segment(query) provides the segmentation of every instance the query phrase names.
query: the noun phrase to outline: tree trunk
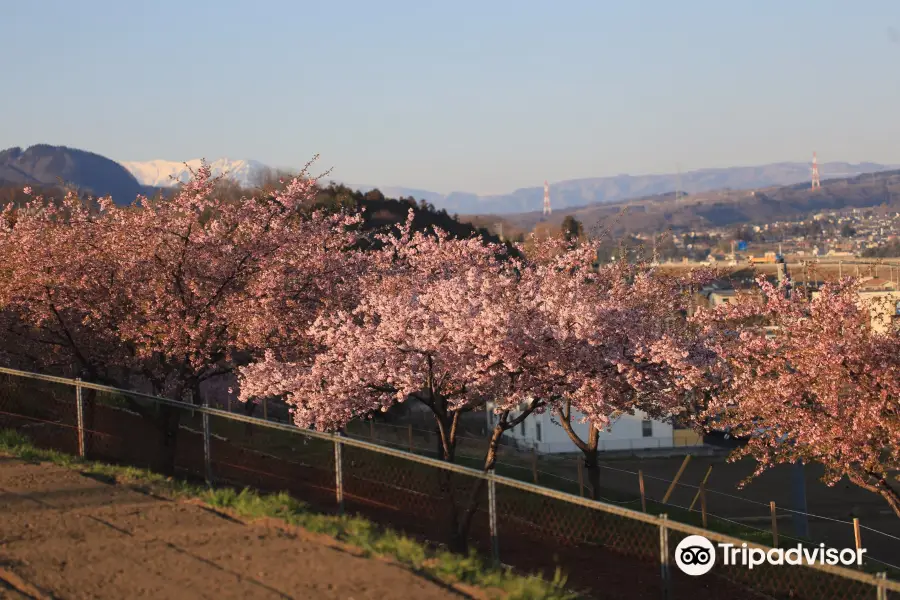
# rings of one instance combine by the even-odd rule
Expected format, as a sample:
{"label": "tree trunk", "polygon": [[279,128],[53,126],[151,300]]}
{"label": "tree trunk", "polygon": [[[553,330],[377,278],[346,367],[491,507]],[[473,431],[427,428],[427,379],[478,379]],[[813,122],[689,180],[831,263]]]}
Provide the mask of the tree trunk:
{"label": "tree trunk", "polygon": [[[468,536],[473,516],[477,509],[481,493],[484,491],[485,480],[480,478],[476,481],[469,501],[463,508],[457,504],[454,492],[454,478],[451,472],[442,470],[439,474],[439,481],[441,493],[446,495],[450,510],[450,537],[449,548],[453,553],[468,554]],[[455,462],[455,453],[459,421],[461,413],[457,411],[449,412],[447,400],[432,393],[428,404],[434,415],[439,437],[439,454],[445,462]],[[531,406],[515,419],[508,420],[509,410],[503,413],[493,431],[485,461],[485,472],[494,468],[500,437],[504,431],[517,425],[538,408],[543,406],[543,402],[533,402]]]}
{"label": "tree trunk", "polygon": [[[456,500],[454,475],[451,471],[441,469],[438,474],[439,489],[440,493],[446,500],[449,511],[449,530],[450,534],[448,546],[451,552],[464,553],[468,552],[465,536],[461,540],[458,534],[460,527],[460,516]],[[455,463],[456,430],[459,414],[449,415],[443,410],[441,414],[435,413],[437,436],[437,456],[442,460],[449,463]]]}
{"label": "tree trunk", "polygon": [[584,463],[589,485],[591,489],[591,497],[595,500],[600,500],[600,471],[598,447],[599,437],[599,429],[591,422],[589,429],[588,439],[585,448],[581,448],[586,459]]}
{"label": "tree trunk", "polygon": [[600,467],[598,457],[599,429],[592,421],[589,425],[587,439],[583,440],[578,436],[571,424],[571,406],[567,403],[564,408],[560,408],[556,410],[563,428],[571,440],[584,455],[584,464],[592,497],[595,501],[600,499]]}
{"label": "tree trunk", "polygon": [[885,478],[876,474],[870,474],[869,479],[866,479],[861,476],[850,476],[849,478],[852,483],[862,488],[880,495],[884,498],[897,516],[900,517],[900,492]]}
{"label": "tree trunk", "polygon": [[592,454],[588,452],[585,453],[584,464],[588,482],[591,492],[592,499],[596,500],[600,500],[600,469],[596,449]]}
{"label": "tree trunk", "polygon": [[451,509],[450,538],[448,548],[451,552],[464,555],[468,553],[468,540],[467,529],[460,520],[459,511],[453,502]]}
{"label": "tree trunk", "polygon": [[[252,417],[255,411],[256,406],[257,406],[256,402],[248,401],[244,403],[244,411],[247,417]],[[245,434],[248,439],[252,439],[254,425],[250,423],[245,423]]]}
{"label": "tree trunk", "polygon": [[[468,538],[474,516],[477,511],[486,483],[486,479],[480,478],[476,481],[469,501],[460,519],[456,530],[455,537],[458,542],[459,549],[451,549],[452,551],[464,554],[468,552]],[[485,459],[484,468],[485,473],[493,470],[496,463],[499,440],[507,427],[505,418],[501,418],[498,424],[494,427]]]}
{"label": "tree trunk", "polygon": [[900,517],[900,492],[886,481],[882,481],[880,493],[885,499],[898,517]]}

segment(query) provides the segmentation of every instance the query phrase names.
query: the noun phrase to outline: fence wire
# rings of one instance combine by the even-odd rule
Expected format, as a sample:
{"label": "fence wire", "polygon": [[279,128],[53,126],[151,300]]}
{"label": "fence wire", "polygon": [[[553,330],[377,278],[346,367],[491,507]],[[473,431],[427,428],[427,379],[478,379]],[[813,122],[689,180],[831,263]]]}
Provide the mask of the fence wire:
{"label": "fence wire", "polygon": [[[569,586],[586,597],[633,599],[660,598],[700,600],[726,597],[797,598],[819,599],[858,598],[884,599],[900,591],[899,582],[855,569],[820,566],[764,566],[751,569],[718,563],[707,577],[688,577],[675,568],[674,555],[678,542],[688,534],[706,535],[711,541],[740,545],[744,540],[652,515],[678,509],[691,514],[689,503],[696,490],[689,486],[669,505],[654,504],[642,513],[639,498],[611,498],[615,503],[600,503],[585,497],[585,480],[530,465],[503,465],[496,474],[483,472],[473,451],[471,467],[446,463],[414,452],[428,453],[426,438],[393,442],[395,448],[380,446],[368,440],[324,434],[243,415],[92,384],[0,368],[0,428],[20,431],[36,445],[107,462],[132,465],[223,485],[287,492],[318,511],[356,513],[419,540],[461,552],[471,549],[525,573],[540,573],[551,578],[558,568],[566,573]],[[560,491],[536,485],[551,478],[559,479]],[[729,520],[710,513],[708,519]],[[758,528],[763,538],[772,533]]]}
{"label": "fence wire", "polygon": [[[601,461],[601,490],[594,496],[582,467],[583,457],[580,452],[567,455],[550,455],[540,454],[511,445],[505,445],[495,468],[497,473],[577,495],[591,497],[606,503],[641,510],[642,505],[639,487],[639,473],[635,470],[624,469],[607,460]],[[771,544],[774,540],[770,504],[711,487],[708,482],[704,487],[708,504],[708,524],[711,529],[757,542]],[[779,540],[806,544],[823,542],[832,547],[854,546],[853,522],[778,505],[775,509]],[[404,424],[388,423],[369,419],[353,421],[347,429],[347,434],[355,439],[366,440],[428,456],[436,456],[437,433],[417,426],[412,422]],[[670,512],[671,519],[696,525],[702,525],[698,480],[692,484],[686,475],[676,482],[671,497],[666,503],[661,502],[673,480],[644,472],[645,500],[651,513]],[[897,536],[860,524],[860,528],[866,530],[863,546],[868,548],[863,560],[874,572],[886,567],[900,575],[900,544]],[[463,463],[476,468],[482,467],[488,441],[483,437],[460,435],[456,455]],[[814,522],[808,539],[792,536],[794,518],[799,514]],[[711,479],[716,482],[716,472]]]}

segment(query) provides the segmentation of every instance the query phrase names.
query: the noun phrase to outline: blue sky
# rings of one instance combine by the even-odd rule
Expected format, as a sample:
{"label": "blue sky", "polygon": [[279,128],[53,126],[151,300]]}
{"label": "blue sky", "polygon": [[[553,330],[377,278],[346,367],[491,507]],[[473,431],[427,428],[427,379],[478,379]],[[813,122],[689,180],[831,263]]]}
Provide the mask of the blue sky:
{"label": "blue sky", "polygon": [[620,0],[439,0],[218,1],[28,0],[0,5],[0,37],[3,41],[0,147],[46,142],[88,149],[117,160],[251,158],[276,166],[298,166],[320,152],[320,168],[333,167],[333,177],[349,182],[495,194],[564,179],[630,173],[635,174],[782,161],[807,161],[816,149],[820,160],[900,162],[900,3],[895,0]]}

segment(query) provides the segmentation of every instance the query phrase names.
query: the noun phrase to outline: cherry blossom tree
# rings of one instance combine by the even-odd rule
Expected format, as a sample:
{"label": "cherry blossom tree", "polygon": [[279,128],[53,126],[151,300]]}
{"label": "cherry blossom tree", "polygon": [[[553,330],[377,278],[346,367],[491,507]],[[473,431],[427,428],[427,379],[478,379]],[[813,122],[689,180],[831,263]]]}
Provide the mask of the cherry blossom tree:
{"label": "cherry blossom tree", "polygon": [[714,371],[719,383],[704,412],[712,428],[729,428],[734,435],[748,438],[745,446],[737,450],[733,458],[752,456],[759,464],[748,480],[774,465],[796,461],[819,462],[825,466],[824,482],[832,486],[844,477],[860,487],[881,495],[900,516],[900,495],[890,480],[900,467],[900,337],[893,327],[884,331],[871,327],[872,309],[858,296],[855,282],[849,279],[826,285],[810,299],[800,294],[790,294],[760,278],[763,303],[747,295],[727,305],[699,312],[696,320],[706,328],[709,344],[719,357]]}
{"label": "cherry blossom tree", "polygon": [[[372,262],[376,266],[361,279],[361,301],[353,310],[321,315],[310,331],[323,349],[310,364],[286,363],[271,359],[245,369],[241,385],[242,397],[286,394],[298,425],[334,430],[356,417],[387,409],[396,402],[422,402],[433,413],[440,443],[439,456],[450,463],[456,459],[457,434],[461,416],[493,401],[500,416],[490,438],[484,469],[493,468],[501,434],[543,407],[551,392],[534,368],[550,325],[540,308],[539,298],[522,283],[523,263],[505,254],[503,246],[487,244],[478,238],[456,239],[439,230],[433,235],[412,231],[413,212],[398,236],[380,236],[383,247]],[[456,497],[449,472],[440,480],[451,507],[453,549],[465,552],[468,532],[483,482],[478,481],[467,502]],[[524,407],[515,417],[510,411]]]}
{"label": "cherry blossom tree", "polygon": [[[242,399],[283,394],[292,406],[296,424],[335,431],[354,418],[385,410],[397,402],[419,401],[433,413],[440,441],[439,455],[446,461],[454,461],[459,421],[464,413],[484,409],[489,401],[498,416],[484,461],[484,470],[493,468],[501,435],[533,414],[570,401],[594,421],[602,421],[617,409],[652,403],[652,398],[625,397],[617,388],[650,390],[656,376],[647,369],[629,368],[627,353],[638,354],[648,362],[662,361],[686,363],[682,348],[664,336],[623,349],[622,342],[632,330],[649,330],[645,315],[632,306],[619,306],[626,294],[652,304],[654,289],[646,279],[617,271],[619,279],[593,268],[594,250],[588,247],[565,248],[553,240],[535,242],[540,261],[506,255],[503,248],[477,239],[453,239],[440,230],[433,235],[411,232],[411,219],[396,237],[382,236],[383,248],[372,262],[376,266],[360,279],[360,302],[354,309],[321,315],[310,330],[322,349],[311,362],[284,362],[272,357],[242,370]],[[480,482],[468,502],[456,502],[451,485],[443,486],[452,506],[454,550],[464,550],[467,531],[477,505]],[[603,338],[614,330],[620,335],[614,341]],[[694,375],[685,364],[685,378]]]}
{"label": "cherry blossom tree", "polygon": [[[360,301],[355,308],[321,314],[309,331],[322,350],[310,361],[284,362],[270,353],[265,360],[242,370],[241,399],[285,394],[297,425],[335,431],[354,418],[389,409],[394,403],[412,401],[424,403],[434,416],[443,461],[455,461],[460,417],[466,413],[484,408],[487,401],[499,398],[503,414],[492,436],[485,468],[492,467],[501,433],[541,406],[535,401],[520,416],[510,419],[508,409],[518,406],[532,380],[526,375],[516,377],[517,364],[510,352],[518,353],[515,331],[528,325],[516,322],[512,310],[518,298],[516,261],[504,255],[504,247],[485,243],[480,238],[456,239],[439,230],[433,235],[412,231],[413,211],[397,236],[379,235],[381,247],[370,262],[371,270],[359,279]],[[455,549],[464,550],[466,533],[476,506],[474,500],[467,503],[457,500],[448,473],[441,485],[450,502]]]}
{"label": "cherry blossom tree", "polygon": [[0,221],[0,247],[6,259],[0,278],[0,322],[2,326],[3,342],[0,347],[5,364],[53,370],[64,374],[88,374],[99,381],[108,370],[107,366],[117,362],[124,351],[112,326],[89,317],[89,306],[108,301],[112,294],[111,264],[95,249],[99,229],[97,208],[69,193],[60,203],[38,197],[21,208],[8,204]]}
{"label": "cherry blossom tree", "polygon": [[[46,365],[71,360],[83,376],[126,387],[143,381],[155,393],[180,398],[188,389],[198,395],[200,382],[231,371],[236,365],[267,352],[290,359],[305,350],[302,335],[318,312],[347,302],[362,255],[351,248],[357,238],[351,229],[360,220],[355,215],[314,211],[315,180],[304,174],[268,195],[223,202],[215,193],[216,182],[206,165],[170,199],[140,198],[131,207],[116,207],[108,197],[92,203],[70,195],[60,207],[38,197],[23,210],[7,209],[0,244],[9,261],[0,286],[0,297],[8,326],[4,346],[8,353],[22,347],[47,349],[29,357]],[[162,406],[160,413],[164,469],[172,467],[179,412]],[[29,344],[16,346],[19,337],[27,337]]]}
{"label": "cherry blossom tree", "polygon": [[[569,437],[583,454],[588,479],[594,498],[599,499],[600,475],[598,456],[599,434],[616,416],[640,410],[652,417],[668,418],[683,412],[694,397],[709,386],[705,373],[710,355],[686,317],[690,298],[687,290],[715,276],[715,272],[696,270],[685,277],[663,276],[645,263],[630,264],[623,260],[611,264],[594,265],[603,242],[595,240],[572,244],[557,237],[534,243],[532,256],[537,266],[530,271],[548,311],[558,319],[557,354],[564,359],[568,381],[557,389],[551,403],[554,415]],[[573,427],[573,408],[589,426],[583,439]]]}

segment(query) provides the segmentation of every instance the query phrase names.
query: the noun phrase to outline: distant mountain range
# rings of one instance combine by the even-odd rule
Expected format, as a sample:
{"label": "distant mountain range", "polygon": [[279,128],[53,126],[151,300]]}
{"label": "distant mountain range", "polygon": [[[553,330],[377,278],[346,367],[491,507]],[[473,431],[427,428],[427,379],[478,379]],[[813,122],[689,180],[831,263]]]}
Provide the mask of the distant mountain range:
{"label": "distant mountain range", "polygon": [[[56,185],[61,181],[97,195],[111,195],[118,204],[130,204],[139,193],[154,193],[157,189],[170,187],[190,177],[190,170],[200,166],[200,159],[183,162],[161,160],[119,163],[88,151],[40,143],[25,150],[18,147],[0,151],[0,183],[20,185]],[[556,182],[550,185],[551,205],[556,213],[576,207],[619,202],[630,199],[671,193],[676,190],[692,194],[721,190],[751,190],[802,183],[810,179],[810,165],[806,163],[774,163],[760,166],[705,169],[678,174],[646,175],[623,175]],[[487,196],[458,192],[445,195],[431,191],[397,186],[377,186],[385,196],[423,199],[450,213],[474,215],[504,215],[540,211],[543,197],[543,186],[518,189],[508,194]],[[246,187],[257,185],[261,178],[275,170],[257,161],[221,159],[208,162],[214,174],[224,174]],[[875,163],[858,163],[832,162],[819,165],[822,180],[846,178],[861,174],[892,170],[900,167]],[[345,184],[365,193],[376,185]]]}
{"label": "distant mountain range", "polygon": [[625,234],[644,233],[704,231],[714,228],[801,220],[821,211],[841,211],[849,209],[875,209],[892,213],[900,209],[900,169],[840,178],[834,177],[823,180],[821,188],[813,190],[809,182],[747,190],[717,190],[686,195],[676,198],[673,192],[609,203],[597,203],[577,208],[560,209],[547,216],[539,210],[523,213],[501,215],[487,214],[460,216],[461,220],[505,234],[511,239],[526,234],[537,226],[559,228],[566,217],[571,216],[581,222],[585,231],[618,237]]}
{"label": "distant mountain range", "polygon": [[[747,190],[800,183],[811,180],[811,164],[783,162],[757,166],[704,169],[679,174],[625,175],[569,180],[551,183],[549,187],[552,208],[556,210],[608,203],[678,191],[690,194],[720,190]],[[504,195],[482,196],[461,192],[454,192],[446,196],[435,195],[432,199],[426,198],[436,206],[457,214],[512,214],[541,210],[543,203],[543,185],[523,188]],[[868,162],[864,163],[829,162],[818,165],[821,180],[850,177],[861,174],[897,169],[898,165],[886,165]]]}
{"label": "distant mountain range", "polygon": [[[679,191],[691,194],[719,190],[745,190],[800,183],[811,179],[811,164],[783,162],[757,166],[704,169],[677,174],[637,175],[622,175],[561,181],[550,184],[551,206],[557,210],[600,203],[607,203]],[[427,190],[404,187],[345,183],[348,187],[365,192],[377,188],[387,197],[412,197],[426,200],[437,208],[460,214],[513,214],[540,210],[543,202],[543,186],[522,188],[507,194],[483,196],[465,192],[453,192],[447,195]],[[171,161],[122,162],[143,185],[167,186],[190,176],[183,163]],[[220,159],[210,163],[214,174],[226,173],[240,183],[251,186],[269,167],[257,161]],[[845,178],[861,174],[895,169],[899,166],[867,162],[863,163],[830,162],[819,165],[821,179]],[[194,168],[200,165],[200,160],[187,161]]]}
{"label": "distant mountain range", "polygon": [[[139,161],[125,161],[121,163],[143,185],[165,188],[174,186],[191,178],[191,170],[197,171],[203,159],[192,159],[183,162],[163,160]],[[277,170],[256,160],[221,158],[213,161],[207,161],[214,177],[223,175],[244,187],[252,188],[266,175]],[[378,188],[386,197],[393,198],[408,197],[412,196],[418,200],[423,199],[433,204],[441,204],[446,197],[442,194],[425,190],[394,186],[378,186],[367,184],[345,184],[349,188],[365,192]]]}
{"label": "distant mountain range", "polygon": [[[196,171],[201,165],[202,159],[193,159],[184,162],[161,160],[141,161],[126,161],[121,163],[142,185],[158,187],[171,187],[191,179],[191,170]],[[271,170],[268,166],[254,160],[236,160],[225,158],[221,158],[214,161],[207,161],[213,176],[224,175],[244,187],[249,188],[259,185],[261,177]]]}

